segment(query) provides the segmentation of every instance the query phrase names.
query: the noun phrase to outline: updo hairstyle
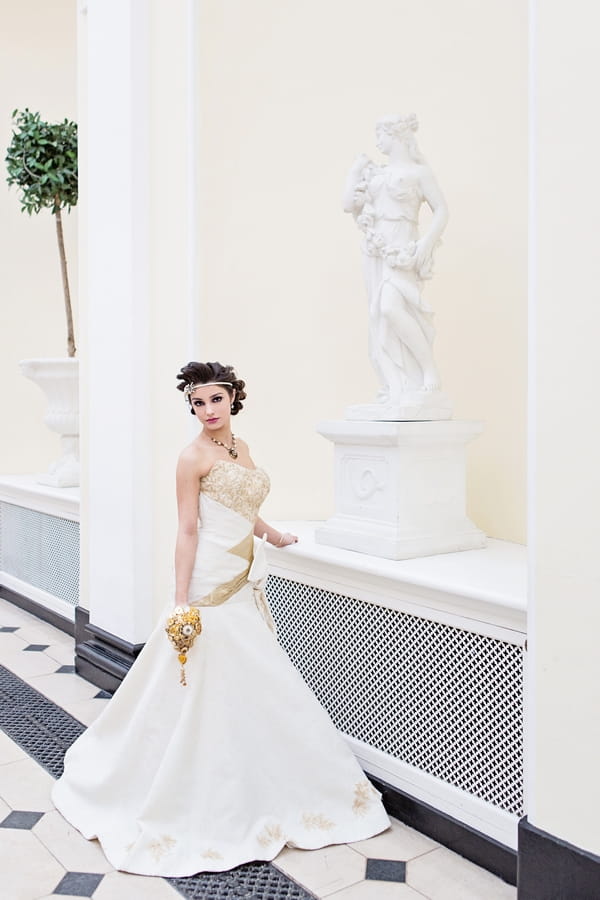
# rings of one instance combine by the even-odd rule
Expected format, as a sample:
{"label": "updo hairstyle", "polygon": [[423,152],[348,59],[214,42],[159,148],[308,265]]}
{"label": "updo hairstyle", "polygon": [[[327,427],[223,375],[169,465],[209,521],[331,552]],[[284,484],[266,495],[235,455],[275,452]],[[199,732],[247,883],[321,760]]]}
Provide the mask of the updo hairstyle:
{"label": "updo hairstyle", "polygon": [[[246,398],[245,385],[244,381],[236,377],[233,367],[216,362],[201,363],[192,361],[184,365],[176,377],[181,382],[177,385],[177,389],[183,392],[187,385],[199,385],[215,382],[223,382],[230,383],[232,387],[224,386],[232,400],[231,409],[231,414],[236,415],[243,407],[242,401]],[[191,413],[195,416],[195,412],[191,404],[191,398],[188,398]]]}

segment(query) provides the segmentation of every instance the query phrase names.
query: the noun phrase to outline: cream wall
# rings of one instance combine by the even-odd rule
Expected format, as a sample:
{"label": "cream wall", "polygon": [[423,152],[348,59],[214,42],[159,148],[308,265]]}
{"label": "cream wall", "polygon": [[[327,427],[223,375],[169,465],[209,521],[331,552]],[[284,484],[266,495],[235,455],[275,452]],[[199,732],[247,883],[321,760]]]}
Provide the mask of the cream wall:
{"label": "cream wall", "polygon": [[[197,99],[198,323],[196,342],[168,341],[169,291],[178,290],[176,269],[160,280],[167,331],[157,358],[161,376],[191,356],[233,360],[250,385],[250,400],[239,427],[273,477],[273,494],[265,512],[272,517],[324,518],[332,509],[331,446],[314,432],[317,420],[342,416],[346,402],[367,400],[376,388],[366,351],[366,303],[361,277],[358,235],[350,218],[341,212],[340,196],[346,171],[357,151],[373,153],[373,121],[385,111],[416,110],[421,120],[420,143],[446,193],[452,215],[427,296],[437,312],[437,357],[458,418],[483,419],[487,428],[470,453],[469,502],[471,515],[491,536],[524,540],[525,420],[525,107],[526,29],[524,5],[516,0],[488,5],[469,2],[374,0],[368,11],[358,2],[205,0],[196,4]],[[15,192],[0,192],[3,303],[1,411],[5,429],[19,428],[19,439],[0,443],[0,472],[44,469],[59,443],[40,423],[45,404],[37,388],[17,373],[20,357],[63,354],[63,311],[53,220],[48,214],[30,219],[20,213]],[[7,145],[12,108],[29,104],[51,118],[75,115],[75,0],[47,4],[37,0],[23,8],[14,4],[4,13],[0,121]],[[158,160],[164,169],[159,207],[186,187],[165,160]],[[68,253],[76,298],[76,213],[66,220]],[[155,242],[176,240],[175,220],[161,208]],[[184,64],[179,42],[187,40],[185,27],[163,60],[163,72]],[[177,123],[166,98],[158,130]],[[162,97],[169,81],[155,76],[152,88]],[[162,431],[158,436],[169,456],[171,441]],[[181,28],[179,10],[171,27]]]}
{"label": "cream wall", "polygon": [[527,727],[529,746],[527,773],[529,821],[536,827],[600,856],[598,761],[600,757],[600,656],[597,649],[600,630],[600,570],[598,512],[600,505],[600,432],[597,391],[600,379],[598,345],[600,331],[599,178],[600,128],[595,110],[600,67],[597,48],[600,13],[583,0],[573,0],[566,18],[562,1],[538,2],[534,33],[534,64],[535,202],[533,206],[532,289],[533,326],[531,348],[532,402],[531,443],[531,571],[529,697]]}
{"label": "cream wall", "polygon": [[[27,3],[3,3],[0,36],[0,156],[2,160],[2,176],[0,180],[0,323],[0,420],[2,424],[2,439],[0,443],[0,473],[42,472],[59,453],[59,439],[41,423],[47,405],[39,388],[19,374],[18,361],[24,358],[43,356],[66,356],[66,324],[54,218],[47,210],[32,218],[21,212],[15,188],[9,189],[5,182],[4,156],[11,137],[13,109],[27,107],[53,122],[76,117],[76,0],[32,0]],[[63,217],[67,257],[77,326],[77,211]]]}
{"label": "cream wall", "polygon": [[317,420],[343,417],[346,403],[369,400],[376,389],[366,350],[366,301],[362,284],[358,235],[352,220],[341,212],[341,194],[347,170],[359,150],[375,155],[372,125],[382,113],[416,111],[420,120],[420,143],[448,199],[451,217],[427,296],[437,312],[437,358],[458,418],[484,420],[486,433],[471,447],[468,502],[473,519],[492,536],[523,542],[525,535],[527,37],[526,4],[519,0],[505,2],[374,0],[367,6],[355,0],[253,0],[205,0],[197,6],[199,134],[198,182],[200,290],[197,358],[233,361],[249,384],[249,401],[238,426],[272,476],[273,492],[265,512],[272,517],[324,518],[332,511],[332,447],[314,431]]}

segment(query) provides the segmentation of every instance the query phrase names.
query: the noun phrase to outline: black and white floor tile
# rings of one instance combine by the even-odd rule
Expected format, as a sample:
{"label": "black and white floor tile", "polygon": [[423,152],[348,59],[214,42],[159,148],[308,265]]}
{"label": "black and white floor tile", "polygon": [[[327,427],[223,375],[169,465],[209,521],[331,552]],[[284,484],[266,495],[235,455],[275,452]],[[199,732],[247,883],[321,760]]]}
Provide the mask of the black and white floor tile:
{"label": "black and white floor tile", "polygon": [[0,863],[2,900],[36,900],[88,898],[99,900],[175,900],[182,897],[197,900],[303,900],[312,898],[340,900],[514,900],[517,890],[396,820],[389,831],[370,840],[311,851],[285,849],[272,865],[257,862],[229,872],[168,880],[127,874],[113,870],[95,841],[87,842],[53,809],[49,794],[54,778],[61,774],[64,751],[109,701],[109,695],[78,676],[73,667],[73,639],[0,598]]}

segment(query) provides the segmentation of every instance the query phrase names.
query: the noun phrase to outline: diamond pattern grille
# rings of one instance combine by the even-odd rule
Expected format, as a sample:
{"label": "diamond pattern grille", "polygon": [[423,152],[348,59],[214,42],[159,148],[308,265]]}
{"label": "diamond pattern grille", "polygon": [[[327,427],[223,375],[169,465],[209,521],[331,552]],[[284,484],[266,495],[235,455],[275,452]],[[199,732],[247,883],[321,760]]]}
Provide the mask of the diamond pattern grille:
{"label": "diamond pattern grille", "polygon": [[282,645],[341,731],[389,755],[515,815],[523,815],[522,775],[523,743],[522,648],[504,641],[271,575],[267,583],[267,593]]}
{"label": "diamond pattern grille", "polygon": [[79,594],[79,523],[5,502],[0,502],[0,570],[12,575],[28,584],[45,591],[76,606]]}
{"label": "diamond pattern grille", "polygon": [[185,878],[168,878],[168,882],[185,897],[191,900],[312,900],[313,895],[306,892],[302,887],[291,880],[272,865],[260,862],[247,864],[232,870],[220,873],[204,873]]}

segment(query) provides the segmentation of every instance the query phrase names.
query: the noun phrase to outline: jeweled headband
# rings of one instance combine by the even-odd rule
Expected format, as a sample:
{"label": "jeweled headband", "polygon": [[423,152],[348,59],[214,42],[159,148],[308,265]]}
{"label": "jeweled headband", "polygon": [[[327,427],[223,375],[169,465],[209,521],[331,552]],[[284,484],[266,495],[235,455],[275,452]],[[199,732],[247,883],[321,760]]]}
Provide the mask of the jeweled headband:
{"label": "jeweled headband", "polygon": [[190,401],[190,397],[193,392],[198,389],[202,387],[214,385],[226,386],[232,388],[233,388],[233,384],[229,382],[213,381],[215,382],[200,383],[190,384],[186,384],[184,388],[184,394],[189,403]]}

